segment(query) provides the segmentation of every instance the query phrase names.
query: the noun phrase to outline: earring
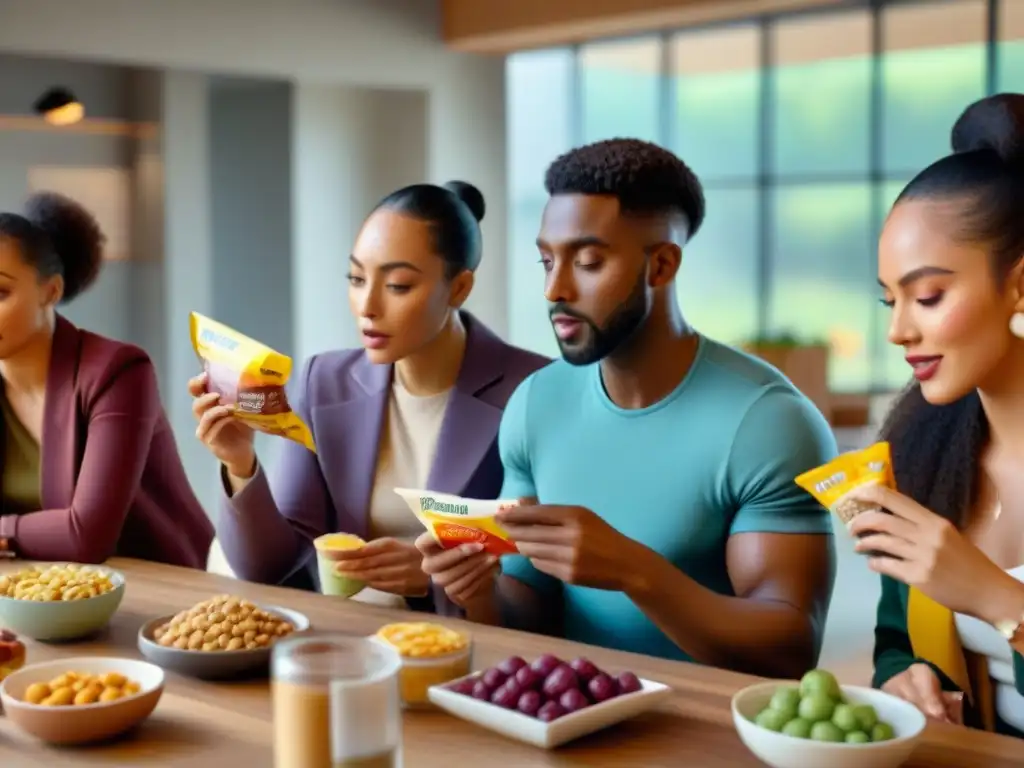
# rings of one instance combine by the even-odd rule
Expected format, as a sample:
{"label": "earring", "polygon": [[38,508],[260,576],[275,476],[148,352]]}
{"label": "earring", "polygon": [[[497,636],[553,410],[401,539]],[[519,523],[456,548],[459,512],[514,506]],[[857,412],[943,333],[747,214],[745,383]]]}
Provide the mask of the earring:
{"label": "earring", "polygon": [[1012,334],[1020,338],[1024,339],[1024,312],[1015,312],[1010,319],[1009,327]]}

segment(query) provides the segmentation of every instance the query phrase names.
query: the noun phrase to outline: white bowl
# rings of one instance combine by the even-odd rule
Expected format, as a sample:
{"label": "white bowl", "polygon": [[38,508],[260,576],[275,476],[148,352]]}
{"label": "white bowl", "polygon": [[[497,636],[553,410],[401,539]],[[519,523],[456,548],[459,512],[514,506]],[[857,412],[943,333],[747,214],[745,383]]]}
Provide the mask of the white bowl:
{"label": "white bowl", "polygon": [[908,760],[926,725],[926,718],[914,705],[876,689],[844,685],[841,689],[845,700],[853,704],[868,704],[874,707],[880,719],[892,726],[896,737],[888,741],[859,744],[821,742],[793,737],[765,729],[755,723],[754,718],[767,706],[776,690],[785,685],[798,686],[797,681],[777,681],[756,684],[739,691],[732,699],[732,710],[735,726],[742,742],[754,755],[773,768],[896,768]]}
{"label": "white bowl", "polygon": [[[443,685],[435,685],[428,689],[429,700],[439,708],[455,716],[513,739],[546,749],[551,749],[638,715],[653,708],[672,695],[672,689],[661,683],[640,678],[642,690],[613,698],[559,718],[549,723],[521,713],[450,690],[450,686],[466,678],[459,678]],[[475,677],[478,673],[465,677]]]}
{"label": "white bowl", "polygon": [[[108,739],[123,733],[145,720],[156,707],[164,688],[164,672],[158,666],[142,661],[110,657],[86,657],[56,660],[26,666],[8,676],[0,686],[0,699],[7,718],[24,731],[46,742],[57,744],[81,744]],[[94,674],[117,673],[139,684],[140,692],[114,701],[74,706],[46,706],[24,702],[24,695],[32,683],[48,682],[67,672]]]}
{"label": "white bowl", "polygon": [[[98,596],[80,600],[39,602],[5,597],[0,597],[0,624],[19,635],[39,641],[62,641],[75,640],[94,634],[105,627],[119,608],[125,592],[125,578],[120,572],[101,566],[88,566],[91,570],[107,573],[114,587],[111,591]],[[50,563],[39,567],[49,567]]]}

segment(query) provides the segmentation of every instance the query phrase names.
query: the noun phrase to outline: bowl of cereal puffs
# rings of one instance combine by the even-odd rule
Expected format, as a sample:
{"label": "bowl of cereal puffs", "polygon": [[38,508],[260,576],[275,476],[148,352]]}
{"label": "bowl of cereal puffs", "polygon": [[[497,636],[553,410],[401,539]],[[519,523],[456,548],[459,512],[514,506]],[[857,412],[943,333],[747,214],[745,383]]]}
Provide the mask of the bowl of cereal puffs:
{"label": "bowl of cereal puffs", "polygon": [[124,596],[125,582],[122,573],[100,566],[61,563],[30,566],[14,572],[0,575],[0,624],[20,635],[39,641],[65,641],[79,639],[93,634],[106,626],[119,607]]}
{"label": "bowl of cereal puffs", "polygon": [[7,719],[25,732],[45,742],[66,745],[87,743],[109,739],[126,732],[146,719],[155,709],[164,689],[164,672],[158,666],[142,661],[121,658],[83,657],[28,665],[6,677],[0,687],[0,697]]}
{"label": "bowl of cereal puffs", "polygon": [[221,679],[267,673],[274,643],[294,633],[308,630],[311,624],[304,615],[278,606],[258,605],[240,597],[226,594],[212,597],[174,615],[161,617],[148,622],[139,630],[138,643],[140,651],[146,658],[167,670],[202,679]]}

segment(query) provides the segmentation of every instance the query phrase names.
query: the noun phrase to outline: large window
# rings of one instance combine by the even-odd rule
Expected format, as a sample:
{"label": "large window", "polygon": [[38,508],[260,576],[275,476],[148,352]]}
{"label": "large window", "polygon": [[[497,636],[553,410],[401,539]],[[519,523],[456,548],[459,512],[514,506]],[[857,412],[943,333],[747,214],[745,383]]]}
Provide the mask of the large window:
{"label": "large window", "polygon": [[572,53],[566,49],[520,54],[509,58],[506,67],[506,92],[508,123],[508,173],[510,213],[509,221],[508,282],[510,315],[509,320],[511,342],[554,357],[559,353],[548,317],[543,291],[544,276],[535,245],[546,197],[543,185],[544,171],[551,160],[571,147],[573,141],[571,125],[575,62]]}
{"label": "large window", "polygon": [[758,185],[758,120],[761,102],[760,37],[756,25],[677,35],[671,42],[672,90],[675,100],[668,145],[695,170],[704,185],[708,214],[701,229],[686,247],[677,287],[685,316],[706,333],[730,343],[740,343],[756,334],[758,326],[758,242],[760,222]]}
{"label": "large window", "polygon": [[966,106],[984,95],[986,84],[986,0],[948,0],[921,4],[897,5],[883,11],[883,148],[884,168],[888,173],[913,174],[950,151],[950,128]]}
{"label": "large window", "polygon": [[949,151],[951,126],[967,105],[993,90],[1024,91],[1024,0],[897,0],[865,3],[822,3],[822,8],[625,40],[593,42],[572,49],[511,56],[508,70],[511,228],[510,306],[513,342],[550,354],[557,353],[544,306],[534,241],[544,203],[543,168],[567,147],[618,136],[650,140],[672,149],[696,171],[705,189],[708,211],[703,227],[686,247],[677,288],[685,316],[705,333],[729,343],[782,336],[827,343],[831,349],[829,383],[836,393],[901,389],[909,377],[902,351],[886,342],[890,313],[877,299],[877,238],[895,197],[911,177]]}
{"label": "large window", "polygon": [[658,141],[661,50],[658,39],[644,39],[637,41],[603,43],[583,46],[579,53],[580,79],[581,139],[583,143],[618,137],[633,137],[654,141]]}
{"label": "large window", "polygon": [[863,177],[868,173],[870,159],[872,46],[870,14],[866,10],[788,19],[772,26],[770,30],[775,67],[771,71],[772,112],[770,167],[773,174],[781,178],[852,175]]}
{"label": "large window", "polygon": [[998,25],[1000,36],[997,64],[997,90],[1024,92],[1024,2],[1020,0],[1003,0]]}

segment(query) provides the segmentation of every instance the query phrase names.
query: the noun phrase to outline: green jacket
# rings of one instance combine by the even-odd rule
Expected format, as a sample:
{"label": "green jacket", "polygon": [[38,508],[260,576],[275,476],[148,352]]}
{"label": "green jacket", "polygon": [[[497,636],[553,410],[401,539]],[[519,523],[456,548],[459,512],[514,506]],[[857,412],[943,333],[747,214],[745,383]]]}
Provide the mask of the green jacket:
{"label": "green jacket", "polygon": [[[965,724],[1023,738],[1024,734],[1001,721],[993,712],[993,695],[985,658],[965,652],[960,644],[952,612],[899,581],[882,575],[881,596],[878,607],[875,635],[873,687],[878,687],[913,664],[926,663],[937,673],[944,690],[965,692]],[[1024,696],[1024,657],[1016,651],[1013,655],[1016,690]]]}

